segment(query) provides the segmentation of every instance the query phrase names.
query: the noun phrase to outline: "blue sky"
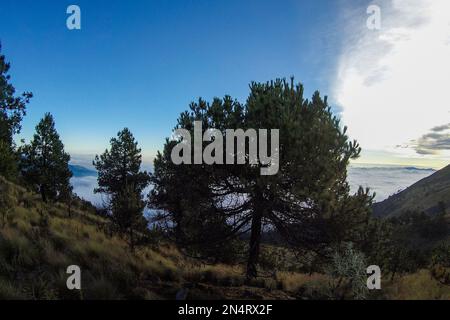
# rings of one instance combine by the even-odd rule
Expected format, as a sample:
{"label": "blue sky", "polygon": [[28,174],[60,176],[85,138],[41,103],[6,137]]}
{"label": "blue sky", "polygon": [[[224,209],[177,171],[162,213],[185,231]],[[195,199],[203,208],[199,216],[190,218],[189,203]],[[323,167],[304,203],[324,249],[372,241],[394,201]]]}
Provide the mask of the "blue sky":
{"label": "blue sky", "polygon": [[[0,4],[0,40],[3,45],[3,52],[12,65],[12,80],[18,91],[30,90],[35,95],[29,107],[20,138],[30,138],[36,124],[46,111],[55,115],[58,130],[68,150],[75,159],[89,159],[106,148],[110,138],[125,126],[129,127],[139,141],[148,164],[170,134],[180,112],[186,110],[190,102],[201,96],[207,99],[228,94],[242,101],[247,97],[249,82],[294,76],[305,85],[308,96],[316,89],[331,96],[330,103],[340,110],[348,111],[349,127],[359,128],[355,120],[354,103],[357,97],[372,97],[372,87],[359,86],[358,78],[353,77],[351,62],[361,62],[373,49],[354,49],[354,43],[368,38],[365,30],[366,8],[371,1],[326,0],[312,1],[241,0],[153,1],[100,1],[32,1],[2,0]],[[393,147],[365,138],[365,132],[355,130],[355,138],[362,136],[367,151],[362,160],[367,162],[406,163],[427,164],[426,157],[415,153],[406,156]],[[82,30],[69,31],[66,27],[66,9],[71,3],[81,7]],[[403,137],[395,145],[417,141],[428,132],[424,129]],[[392,19],[400,17],[390,1],[376,1]],[[427,130],[447,122],[429,121]],[[361,72],[361,78],[373,78],[373,74]],[[369,72],[379,75],[379,67]]]}
{"label": "blue sky", "polygon": [[[328,84],[327,72],[334,62],[328,57],[337,54],[338,49],[324,33],[324,25],[333,23],[336,1],[316,1],[312,2],[288,1],[156,1],[28,1],[2,0],[0,12],[0,38],[3,44],[3,52],[12,64],[13,81],[18,90],[30,90],[35,94],[24,123],[23,137],[30,137],[36,123],[48,111],[55,115],[58,128],[69,152],[82,154],[99,152],[107,146],[109,138],[124,126],[130,127],[137,137],[146,155],[151,156],[162,147],[165,137],[169,136],[179,114],[194,100],[201,96],[208,99],[229,94],[242,101],[247,97],[249,81],[264,81],[293,75],[305,84],[308,95],[317,88],[326,91]],[[69,31],[66,27],[66,7],[72,3],[81,6],[82,30]]]}

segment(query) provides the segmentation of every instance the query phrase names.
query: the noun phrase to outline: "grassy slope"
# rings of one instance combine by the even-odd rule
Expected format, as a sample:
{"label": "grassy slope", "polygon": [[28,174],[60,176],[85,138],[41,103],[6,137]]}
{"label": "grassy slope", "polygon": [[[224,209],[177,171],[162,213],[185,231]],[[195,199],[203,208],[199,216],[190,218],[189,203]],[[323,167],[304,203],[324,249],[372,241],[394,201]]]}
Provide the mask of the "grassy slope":
{"label": "grassy slope", "polygon": [[[329,281],[325,276],[316,274],[310,276],[291,272],[277,272],[276,278],[258,279],[250,286],[244,284],[243,267],[239,265],[233,266],[218,265],[208,266],[190,260],[181,255],[171,244],[160,244],[154,248],[142,248],[131,254],[126,243],[121,239],[103,232],[101,226],[106,222],[101,218],[78,208],[74,208],[70,218],[64,205],[44,205],[38,197],[0,177],[0,192],[8,193],[13,201],[13,207],[3,218],[0,214],[0,299],[174,299],[180,288],[189,288],[188,299],[220,298],[251,299],[290,299],[294,297],[303,298],[298,292],[308,293],[319,290]],[[417,276],[409,275],[386,287],[387,298],[401,298],[416,297],[418,291],[423,292],[421,298],[442,298],[450,299],[450,292],[430,279],[425,270]],[[66,289],[66,267],[73,264],[80,265],[82,272],[82,291],[70,291]],[[414,292],[407,289],[414,284]],[[2,206],[0,212],[5,212]]]}
{"label": "grassy slope", "polygon": [[393,216],[398,215],[407,210],[424,211],[431,214],[438,212],[439,208],[437,206],[440,200],[446,204],[446,208],[450,208],[450,165],[423,179],[397,194],[392,196],[385,200],[374,205],[374,214],[381,216]]}
{"label": "grassy slope", "polygon": [[[227,266],[221,265],[207,266],[186,258],[182,255],[170,244],[160,244],[154,248],[140,248],[135,253],[131,253],[125,241],[116,236],[110,236],[101,230],[106,220],[78,208],[73,208],[69,218],[67,208],[62,205],[45,205],[37,196],[0,178],[0,192],[5,192],[5,186],[9,186],[8,192],[13,200],[13,208],[5,218],[5,224],[0,223],[0,299],[11,298],[38,299],[66,299],[70,298],[99,299],[174,299],[179,289],[186,286],[191,287],[188,298],[280,298],[286,299],[290,296],[278,290],[265,290],[266,283],[254,288],[242,286],[244,281],[242,269],[238,266]],[[82,267],[82,292],[66,290],[66,268],[73,264]],[[5,208],[0,208],[3,213]]]}

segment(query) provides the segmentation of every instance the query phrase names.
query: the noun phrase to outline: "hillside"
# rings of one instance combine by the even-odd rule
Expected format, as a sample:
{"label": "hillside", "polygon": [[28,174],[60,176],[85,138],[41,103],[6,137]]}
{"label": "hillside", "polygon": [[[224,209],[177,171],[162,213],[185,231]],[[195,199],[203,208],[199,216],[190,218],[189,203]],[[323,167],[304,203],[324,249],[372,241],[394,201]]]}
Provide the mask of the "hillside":
{"label": "hillside", "polygon": [[428,214],[435,214],[441,212],[443,208],[442,204],[444,204],[447,211],[450,207],[450,165],[421,180],[404,190],[394,195],[383,201],[373,205],[373,211],[376,216],[397,216],[407,211],[415,211],[424,212]]}
{"label": "hillside", "polygon": [[[208,265],[186,258],[171,244],[155,240],[155,244],[140,248],[132,253],[124,240],[108,231],[108,221],[96,215],[93,208],[81,202],[74,205],[69,216],[67,206],[60,204],[44,204],[39,197],[18,186],[0,178],[0,299],[174,299],[181,288],[189,288],[187,299],[249,298],[254,299],[291,299],[292,294],[278,290],[274,290],[276,286],[296,287],[286,274],[280,273],[278,282],[260,281],[253,286],[245,286],[242,266]],[[66,286],[67,275],[66,270],[69,265],[79,265],[82,273],[82,291],[69,291]]]}
{"label": "hillside", "polygon": [[[44,204],[38,196],[0,177],[0,299],[175,299],[180,292],[185,293],[185,299],[325,299],[330,278],[322,274],[300,274],[278,263],[272,265],[266,261],[267,269],[260,269],[266,275],[249,283],[245,282],[244,265],[205,264],[200,261],[191,259],[183,255],[170,243],[155,239],[154,243],[131,252],[126,242],[108,230],[108,220],[98,216],[90,205],[79,201],[73,205],[70,215],[67,207],[62,204]],[[428,270],[421,270],[416,273],[397,277],[395,281],[383,280],[384,291],[377,298],[396,299],[450,299],[450,289],[431,279]],[[81,269],[81,291],[67,289],[67,267],[71,265],[78,265]],[[266,253],[282,255],[282,248],[263,248]]]}

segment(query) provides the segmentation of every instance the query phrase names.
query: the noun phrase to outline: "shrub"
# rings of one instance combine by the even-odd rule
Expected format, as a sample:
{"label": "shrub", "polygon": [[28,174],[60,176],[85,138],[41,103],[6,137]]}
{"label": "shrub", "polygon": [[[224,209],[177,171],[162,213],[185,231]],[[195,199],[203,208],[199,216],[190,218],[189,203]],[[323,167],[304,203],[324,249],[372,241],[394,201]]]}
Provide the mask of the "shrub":
{"label": "shrub", "polygon": [[450,243],[444,243],[434,249],[432,256],[432,260],[430,268],[431,274],[436,280],[445,285],[450,285]]}
{"label": "shrub", "polygon": [[365,299],[368,292],[366,282],[367,278],[366,271],[367,264],[366,264],[364,255],[360,252],[354,249],[352,243],[346,243],[342,249],[336,251],[333,255],[332,262],[328,272],[332,279],[330,283],[331,291],[336,298],[341,297],[345,297],[348,293],[350,298],[355,299]]}

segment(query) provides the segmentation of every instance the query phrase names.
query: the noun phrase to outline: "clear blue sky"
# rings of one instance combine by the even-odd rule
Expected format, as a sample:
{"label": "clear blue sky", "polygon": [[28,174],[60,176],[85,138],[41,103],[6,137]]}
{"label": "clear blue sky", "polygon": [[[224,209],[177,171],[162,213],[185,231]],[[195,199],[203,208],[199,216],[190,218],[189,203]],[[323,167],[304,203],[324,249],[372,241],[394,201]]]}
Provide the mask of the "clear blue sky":
{"label": "clear blue sky", "polygon": [[[19,91],[30,90],[35,96],[30,104],[20,137],[30,138],[36,124],[46,111],[55,116],[58,129],[68,150],[74,157],[102,152],[108,145],[109,139],[125,126],[129,127],[138,139],[146,157],[150,159],[163,145],[165,137],[170,135],[179,113],[187,109],[189,103],[201,96],[207,99],[228,94],[244,102],[248,92],[248,84],[252,81],[265,81],[280,77],[294,76],[305,85],[308,96],[316,89],[328,94],[333,69],[340,50],[339,31],[335,29],[339,1],[267,1],[263,0],[133,1],[57,1],[53,0],[39,1],[2,0],[0,4],[0,40],[3,46],[3,52],[12,65],[11,73],[13,83]],[[82,30],[69,31],[66,27],[66,8],[71,4],[79,4],[82,14]]]}

